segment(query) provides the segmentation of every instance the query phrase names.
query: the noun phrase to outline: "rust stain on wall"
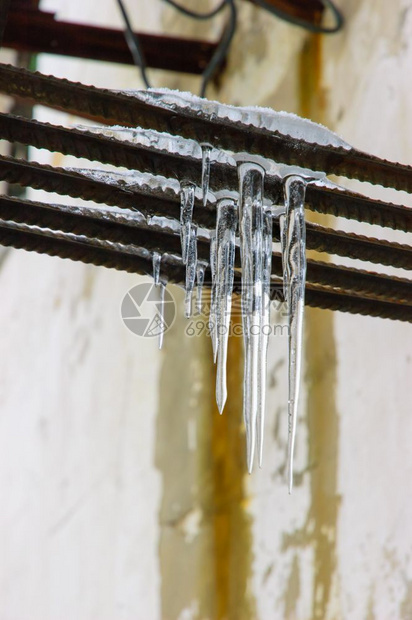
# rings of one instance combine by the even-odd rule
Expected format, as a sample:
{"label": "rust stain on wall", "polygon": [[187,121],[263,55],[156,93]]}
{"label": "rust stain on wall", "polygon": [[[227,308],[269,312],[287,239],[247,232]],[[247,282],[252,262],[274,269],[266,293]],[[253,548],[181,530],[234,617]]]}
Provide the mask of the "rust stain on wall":
{"label": "rust stain on wall", "polygon": [[[284,548],[304,546],[312,546],[314,550],[314,570],[312,600],[312,620],[320,620],[327,617],[328,609],[332,596],[332,588],[336,574],[336,533],[340,498],[337,491],[339,420],[336,404],[336,347],[334,335],[334,314],[329,311],[307,308],[305,325],[307,403],[306,408],[308,431],[308,471],[310,475],[311,502],[306,521],[302,530],[285,539]],[[320,35],[313,35],[306,42],[301,53],[299,69],[300,79],[300,114],[318,122],[325,122],[326,112],[326,94],[322,86],[322,39]],[[316,216],[310,213],[310,220],[316,222]],[[321,221],[325,226],[325,218]]]}
{"label": "rust stain on wall", "polygon": [[[249,517],[246,512],[247,502],[245,487],[246,466],[245,449],[245,439],[242,410],[243,350],[242,338],[238,336],[231,336],[229,340],[227,367],[228,367],[228,398],[223,414],[219,415],[215,402],[214,392],[211,396],[211,417],[210,421],[212,426],[211,451],[213,478],[213,495],[212,502],[214,549],[214,566],[216,597],[216,620],[249,620],[256,617],[253,597],[249,591],[248,585],[251,574],[251,549],[252,541]],[[211,365],[211,382],[214,386],[216,367]],[[232,326],[239,323],[239,316],[232,319]]]}
{"label": "rust stain on wall", "polygon": [[184,612],[200,620],[250,620],[256,617],[253,597],[249,590],[252,556],[252,541],[245,486],[246,471],[242,403],[243,354],[241,337],[229,337],[228,360],[228,399],[223,415],[219,414],[215,404],[215,373],[210,340],[204,327],[196,338],[181,337],[188,325],[179,302],[177,322],[164,340],[163,365],[160,381],[160,397],[157,424],[156,463],[161,472],[163,485],[160,513],[161,532],[159,550],[161,580],[162,620],[175,620]]}
{"label": "rust stain on wall", "polygon": [[[308,516],[307,533],[315,551],[314,564],[313,603],[312,618],[317,619],[325,618],[330,600],[333,581],[336,569],[336,533],[339,504],[337,488],[339,421],[336,406],[336,347],[334,335],[334,316],[332,312],[308,308],[306,316],[306,366],[307,398],[308,450],[310,470],[311,504]],[[312,35],[302,50],[300,65],[301,97],[300,95],[301,114],[319,122],[325,122],[327,105],[326,94],[322,86],[322,35]]]}

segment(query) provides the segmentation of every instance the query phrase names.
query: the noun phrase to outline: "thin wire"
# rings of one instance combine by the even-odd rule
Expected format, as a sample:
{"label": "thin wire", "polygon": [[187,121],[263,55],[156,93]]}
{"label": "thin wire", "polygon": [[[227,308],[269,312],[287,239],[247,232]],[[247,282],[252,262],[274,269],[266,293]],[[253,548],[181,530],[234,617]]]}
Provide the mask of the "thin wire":
{"label": "thin wire", "polygon": [[227,5],[230,10],[230,14],[229,21],[222,34],[216,50],[202,75],[202,79],[200,91],[200,96],[205,98],[206,89],[217,68],[219,67],[226,57],[236,30],[237,20],[237,12],[234,0],[224,0],[211,11],[207,13],[198,13],[190,10],[180,5],[174,0],[164,0],[165,3],[170,5],[186,16],[200,20],[206,20],[218,15]]}
{"label": "thin wire", "polygon": [[135,64],[140,70],[142,79],[147,89],[150,88],[150,83],[148,79],[146,71],[147,67],[138,36],[133,32],[128,15],[122,0],[117,0],[117,2],[123,17],[125,25],[125,30],[124,35]]}
{"label": "thin wire", "polygon": [[202,75],[202,79],[200,93],[200,97],[205,97],[206,87],[213,76],[217,68],[219,67],[226,57],[235,33],[237,24],[237,11],[234,0],[225,0],[224,5],[227,5],[230,11],[230,15],[228,23],[224,30],[216,50]]}
{"label": "thin wire", "polygon": [[[237,19],[237,11],[233,0],[222,0],[220,4],[208,13],[201,14],[189,10],[183,7],[173,0],[165,0],[163,1],[172,6],[185,15],[194,19],[203,20],[209,19],[215,16],[228,6],[230,10],[230,14],[229,21],[223,32],[222,36],[214,53],[203,73],[202,78],[200,92],[201,97],[205,96],[206,89],[209,82],[217,69],[225,59],[236,29]],[[140,70],[143,81],[147,89],[151,87],[147,74],[147,66],[138,36],[133,32],[128,14],[122,0],[116,0],[121,11],[125,25],[125,30],[124,35],[135,64]]]}
{"label": "thin wire", "polygon": [[198,13],[182,6],[174,0],[164,0],[164,2],[170,5],[186,16],[189,17],[200,20],[206,20],[211,18],[217,15],[224,7],[227,3],[227,0],[224,0],[208,13]]}
{"label": "thin wire", "polygon": [[293,17],[284,11],[275,7],[267,2],[266,0],[254,0],[254,3],[264,9],[282,19],[292,24],[305,28],[305,29],[314,33],[332,34],[341,30],[344,24],[344,17],[340,11],[331,0],[320,0],[325,8],[329,8],[333,15],[335,20],[335,25],[330,27],[320,26],[314,24],[306,20],[301,19],[297,17]]}

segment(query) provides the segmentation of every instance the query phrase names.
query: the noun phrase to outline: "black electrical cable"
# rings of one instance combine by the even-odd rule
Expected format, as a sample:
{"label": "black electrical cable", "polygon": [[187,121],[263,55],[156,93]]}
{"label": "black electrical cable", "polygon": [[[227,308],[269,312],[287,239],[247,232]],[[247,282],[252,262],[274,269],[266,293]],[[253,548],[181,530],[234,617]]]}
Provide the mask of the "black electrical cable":
{"label": "black electrical cable", "polygon": [[142,78],[146,88],[150,88],[150,83],[148,79],[146,71],[147,67],[138,36],[136,36],[132,29],[128,14],[122,0],[117,0],[118,5],[122,14],[125,25],[125,30],[124,35],[135,64],[140,70]]}
{"label": "black electrical cable", "polygon": [[225,60],[236,30],[237,20],[237,12],[234,0],[225,0],[224,4],[227,5],[230,11],[230,15],[228,23],[224,30],[216,50],[202,75],[202,79],[200,93],[200,97],[205,97],[206,89],[208,84],[216,70],[221,64]]}
{"label": "black electrical cable", "polygon": [[227,0],[223,0],[213,9],[207,13],[198,13],[182,6],[174,0],[164,0],[164,2],[170,5],[183,14],[189,17],[200,20],[206,20],[211,18],[215,16],[224,8],[227,3]]}
{"label": "black electrical cable", "polygon": [[286,12],[273,6],[265,0],[252,0],[255,4],[280,18],[292,24],[305,28],[305,29],[314,33],[331,34],[335,33],[342,29],[344,22],[344,17],[340,11],[331,0],[321,0],[323,6],[331,11],[334,17],[335,23],[333,26],[327,27],[314,24],[306,20],[301,19],[297,17],[293,17]]}
{"label": "black electrical cable", "polygon": [[[225,59],[236,29],[237,17],[237,11],[233,0],[223,0],[211,11],[207,13],[197,13],[183,7],[173,0],[163,0],[168,4],[180,12],[188,17],[200,20],[211,19],[219,13],[227,6],[230,11],[229,21],[224,30],[215,52],[203,73],[202,78],[200,92],[200,96],[204,97],[208,83],[219,66]],[[128,14],[122,0],[117,0],[120,9],[125,23],[125,38],[133,58],[135,64],[140,70],[142,78],[147,89],[151,87],[147,74],[147,65],[141,47],[138,36],[133,32]]]}
{"label": "black electrical cable", "polygon": [[[216,50],[202,75],[200,96],[205,97],[207,86],[217,69],[226,57],[236,30],[237,20],[237,11],[234,0],[223,0],[213,9],[207,13],[198,13],[184,7],[174,0],[162,0],[167,4],[171,6],[186,16],[198,20],[206,20],[215,17],[227,6],[230,11],[229,21],[224,30]],[[333,15],[335,20],[334,26],[328,27],[317,25],[302,19],[294,17],[270,4],[265,0],[254,0],[255,4],[289,23],[302,27],[309,31],[316,33],[332,34],[339,31],[344,23],[343,15],[331,0],[321,0],[325,8],[329,8]],[[147,67],[138,36],[133,32],[127,12],[122,0],[117,0],[120,9],[125,23],[125,38],[136,65],[140,70],[143,81],[147,89],[151,87],[147,74]]]}

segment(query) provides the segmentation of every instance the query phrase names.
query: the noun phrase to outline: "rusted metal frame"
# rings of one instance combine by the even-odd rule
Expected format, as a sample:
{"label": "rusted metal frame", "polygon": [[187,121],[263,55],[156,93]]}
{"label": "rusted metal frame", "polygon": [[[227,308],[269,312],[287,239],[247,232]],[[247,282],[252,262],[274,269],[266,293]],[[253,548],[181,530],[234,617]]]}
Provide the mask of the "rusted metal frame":
{"label": "rusted metal frame", "polygon": [[[21,51],[36,53],[48,53],[123,64],[134,64],[130,51],[125,40],[123,31],[55,20],[53,13],[13,6],[11,8],[4,32],[3,46]],[[148,67],[194,74],[201,74],[211,59],[217,47],[216,43],[207,41],[141,33],[137,33]]]}
{"label": "rusted metal frame", "polygon": [[[62,207],[35,202],[0,197],[0,219],[53,230],[76,234],[111,242],[139,246],[151,251],[179,254],[181,251],[179,234],[144,226],[116,223],[112,217],[110,221],[105,220],[100,211],[87,210],[82,212],[81,208]],[[412,282],[405,279],[391,277],[360,270],[355,270],[308,259],[307,278],[309,283],[325,286],[339,290],[357,292],[367,297],[399,303],[412,304]],[[272,262],[274,274],[282,278],[283,272],[281,255],[273,251]],[[198,239],[198,256],[208,261],[210,251],[208,242]],[[239,256],[236,256],[236,266],[240,267]]]}
{"label": "rusted metal frame", "polygon": [[4,45],[5,33],[6,27],[9,17],[9,12],[10,8],[11,0],[3,0],[0,4],[0,47]]}
{"label": "rusted metal frame", "polygon": [[[160,215],[179,220],[179,196],[172,191],[162,191],[157,193],[147,188],[127,188],[116,183],[110,184],[89,177],[82,173],[41,164],[0,156],[0,179],[30,187],[112,206],[117,206],[128,209],[138,209],[147,215]],[[412,269],[412,249],[408,246],[382,240],[372,239],[366,237],[325,228],[307,222],[307,248],[319,251],[405,269]],[[198,225],[209,228],[215,228],[216,214],[214,205],[204,209],[198,202],[194,211],[194,220]],[[279,224],[274,221],[274,238],[279,240]]]}
{"label": "rusted metal frame", "polygon": [[[105,249],[91,246],[84,242],[80,243],[71,239],[61,239],[46,238],[35,231],[25,232],[11,229],[7,222],[0,222],[0,243],[3,245],[70,259],[105,267],[127,271],[132,273],[151,274],[152,270],[152,264],[151,260],[130,254],[125,254],[118,250],[109,247]],[[395,304],[389,302],[372,300],[359,295],[341,294],[334,291],[323,290],[319,287],[308,284],[306,288],[306,303],[310,306],[372,316],[412,322],[412,307],[407,305]],[[184,280],[184,267],[170,262],[167,255],[162,262],[162,273],[171,282],[182,284]],[[273,287],[272,293],[282,301],[281,278],[272,277]],[[236,285],[240,284],[239,274],[235,274]]]}
{"label": "rusted metal frame", "polygon": [[[287,15],[292,18],[296,18],[300,20],[315,24],[319,24],[319,19],[324,10],[324,5],[318,0],[293,0],[293,3],[289,0],[266,0],[267,4]],[[247,0],[253,4],[255,4],[255,0]]]}
{"label": "rusted metal frame", "polygon": [[[19,141],[35,146],[101,162],[176,178],[180,180],[189,180],[199,185],[201,177],[201,163],[200,159],[175,155],[150,147],[141,147],[129,142],[77,129],[71,129],[31,120],[0,114],[0,137],[10,141]],[[371,212],[371,221],[376,224],[381,212],[380,225],[386,225],[393,223],[395,228],[412,232],[412,208],[381,202],[377,203],[360,195],[348,191],[338,190],[309,185],[307,193],[307,205],[312,209],[344,217],[360,217],[361,221],[369,222],[368,213]],[[236,190],[238,183],[236,169],[229,165],[215,163],[213,164],[212,189],[218,190],[227,188]],[[265,192],[275,204],[281,200],[281,185],[279,180],[273,177],[267,177],[265,183]]]}
{"label": "rusted metal frame", "polygon": [[39,103],[45,103],[72,113],[81,112],[97,118],[106,117],[107,122],[158,130],[212,144],[217,147],[237,152],[248,152],[290,165],[296,165],[373,183],[392,188],[412,192],[412,167],[381,159],[354,149],[309,143],[263,129],[212,117],[204,112],[199,113],[189,108],[167,109],[141,101],[137,97],[71,82],[66,80],[29,72],[6,65],[0,65],[0,92],[33,99]]}

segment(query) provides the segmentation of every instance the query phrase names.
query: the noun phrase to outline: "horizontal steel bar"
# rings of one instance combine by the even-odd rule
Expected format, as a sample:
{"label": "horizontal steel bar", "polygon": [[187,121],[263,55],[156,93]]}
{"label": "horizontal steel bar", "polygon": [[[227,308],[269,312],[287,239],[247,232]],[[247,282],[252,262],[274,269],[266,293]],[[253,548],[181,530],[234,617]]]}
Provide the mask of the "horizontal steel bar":
{"label": "horizontal steel bar", "polygon": [[[135,64],[127,44],[123,31],[119,30],[57,20],[54,19],[54,14],[36,10],[18,10],[11,8],[4,33],[3,47],[34,53],[48,53],[123,64]],[[136,32],[148,67],[194,74],[201,74],[211,59],[217,47],[217,43],[200,40],[148,34]]]}

